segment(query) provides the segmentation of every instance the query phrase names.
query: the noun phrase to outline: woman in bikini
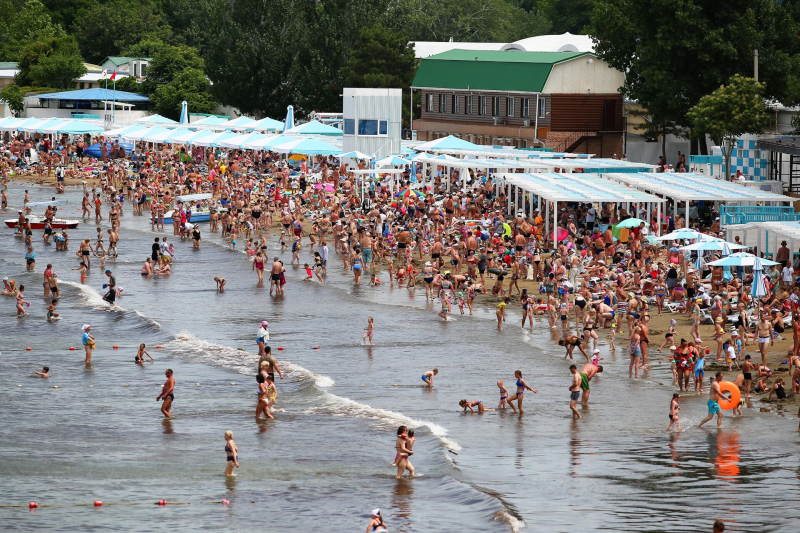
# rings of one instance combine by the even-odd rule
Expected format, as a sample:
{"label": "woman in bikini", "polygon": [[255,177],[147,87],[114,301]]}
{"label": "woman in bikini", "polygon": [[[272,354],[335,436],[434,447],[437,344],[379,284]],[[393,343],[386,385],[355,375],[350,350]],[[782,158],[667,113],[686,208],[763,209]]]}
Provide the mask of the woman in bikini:
{"label": "woman in bikini", "polygon": [[520,370],[516,370],[514,374],[516,378],[516,393],[508,398],[509,403],[515,400],[517,401],[517,405],[520,415],[524,412],[522,407],[524,395],[526,389],[538,395],[538,391],[531,388],[522,377],[522,373]]}
{"label": "woman in bikini", "polygon": [[263,277],[265,262],[264,258],[260,249],[254,256],[252,262],[252,270],[256,270],[259,280],[257,286],[259,287],[263,286]]}

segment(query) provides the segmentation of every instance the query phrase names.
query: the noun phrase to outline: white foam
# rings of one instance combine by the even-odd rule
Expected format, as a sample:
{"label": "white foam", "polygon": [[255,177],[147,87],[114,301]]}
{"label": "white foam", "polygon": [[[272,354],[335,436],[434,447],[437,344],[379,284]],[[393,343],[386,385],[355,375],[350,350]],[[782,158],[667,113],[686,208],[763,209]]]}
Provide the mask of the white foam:
{"label": "white foam", "polygon": [[363,404],[351,399],[338,396],[330,393],[325,393],[325,404],[304,410],[305,414],[310,414],[322,412],[329,413],[334,416],[347,416],[378,421],[393,427],[401,425],[405,425],[413,428],[426,427],[449,449],[453,451],[458,451],[462,448],[454,441],[448,438],[446,429],[434,423],[412,419],[404,414]]}
{"label": "white foam", "polygon": [[134,309],[134,313],[145,320],[146,322],[160,330],[164,329],[163,328],[160,323],[153,319],[148,317],[139,311]]}
{"label": "white foam", "polygon": [[525,524],[523,521],[518,519],[505,510],[498,512],[498,516],[508,524],[512,532],[513,533],[518,533],[524,528]]}
{"label": "white foam", "polygon": [[89,286],[69,281],[65,281],[61,280],[60,283],[66,285],[79,289],[80,296],[81,300],[89,306],[98,309],[117,312],[124,312],[126,309],[118,305],[112,305],[104,300],[101,294]]}
{"label": "white foam", "polygon": [[[258,359],[258,355],[247,351],[209,342],[198,338],[188,331],[181,331],[176,336],[167,346],[178,351],[189,350],[195,355],[198,351],[213,363],[233,369],[240,373],[249,375],[254,373]],[[334,385],[335,381],[328,376],[316,374],[296,364],[286,361],[279,361],[282,370],[286,371],[287,375],[313,380],[318,387],[329,387]]]}

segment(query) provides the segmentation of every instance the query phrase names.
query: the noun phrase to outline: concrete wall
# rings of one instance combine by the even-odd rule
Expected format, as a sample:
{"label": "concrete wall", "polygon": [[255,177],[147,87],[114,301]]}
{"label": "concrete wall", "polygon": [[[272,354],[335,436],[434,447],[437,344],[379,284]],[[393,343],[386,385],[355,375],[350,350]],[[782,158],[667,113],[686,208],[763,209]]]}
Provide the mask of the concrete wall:
{"label": "concrete wall", "polygon": [[373,136],[343,135],[343,151],[347,152],[355,150],[380,158],[390,155],[399,154],[401,149],[402,109],[402,89],[344,88],[343,107],[344,120],[355,120],[357,133],[358,119],[365,119],[388,120],[388,136]]}
{"label": "concrete wall", "polygon": [[607,93],[618,93],[619,88],[624,84],[624,77],[623,73],[608,66],[604,61],[592,56],[584,56],[555,65],[541,93],[583,94],[592,93],[598,94]]}

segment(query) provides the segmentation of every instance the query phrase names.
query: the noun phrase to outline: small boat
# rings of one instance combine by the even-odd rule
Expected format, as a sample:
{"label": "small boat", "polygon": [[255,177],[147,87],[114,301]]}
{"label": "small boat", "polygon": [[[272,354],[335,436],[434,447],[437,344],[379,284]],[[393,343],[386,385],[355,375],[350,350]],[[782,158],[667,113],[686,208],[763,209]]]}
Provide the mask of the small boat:
{"label": "small boat", "polygon": [[[204,206],[199,208],[196,206],[191,206],[188,210],[191,215],[189,219],[190,223],[209,222],[212,208],[219,213],[226,211],[226,209],[213,206]],[[188,203],[212,199],[213,195],[209,193],[199,193],[195,194],[177,196],[176,198],[180,203],[188,202]],[[173,224],[173,216],[177,211],[171,210],[164,214],[164,224]]]}
{"label": "small boat", "polygon": [[[53,219],[50,226],[54,229],[73,229],[77,228],[80,222],[79,220],[61,219]],[[31,229],[45,229],[45,218],[37,216],[30,215],[26,217],[30,223]],[[16,228],[17,226],[18,219],[7,219],[3,222],[10,228]]]}

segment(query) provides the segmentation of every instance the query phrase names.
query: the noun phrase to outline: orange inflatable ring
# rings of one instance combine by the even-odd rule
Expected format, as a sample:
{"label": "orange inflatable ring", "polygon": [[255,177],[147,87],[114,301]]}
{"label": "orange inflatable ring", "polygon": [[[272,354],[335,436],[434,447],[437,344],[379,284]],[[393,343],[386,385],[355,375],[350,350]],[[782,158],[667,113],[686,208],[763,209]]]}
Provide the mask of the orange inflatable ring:
{"label": "orange inflatable ring", "polygon": [[731,399],[727,400],[722,397],[718,402],[722,410],[729,410],[733,409],[739,405],[741,397],[740,389],[732,382],[728,381],[724,381],[720,383],[720,392],[729,392],[731,395]]}

